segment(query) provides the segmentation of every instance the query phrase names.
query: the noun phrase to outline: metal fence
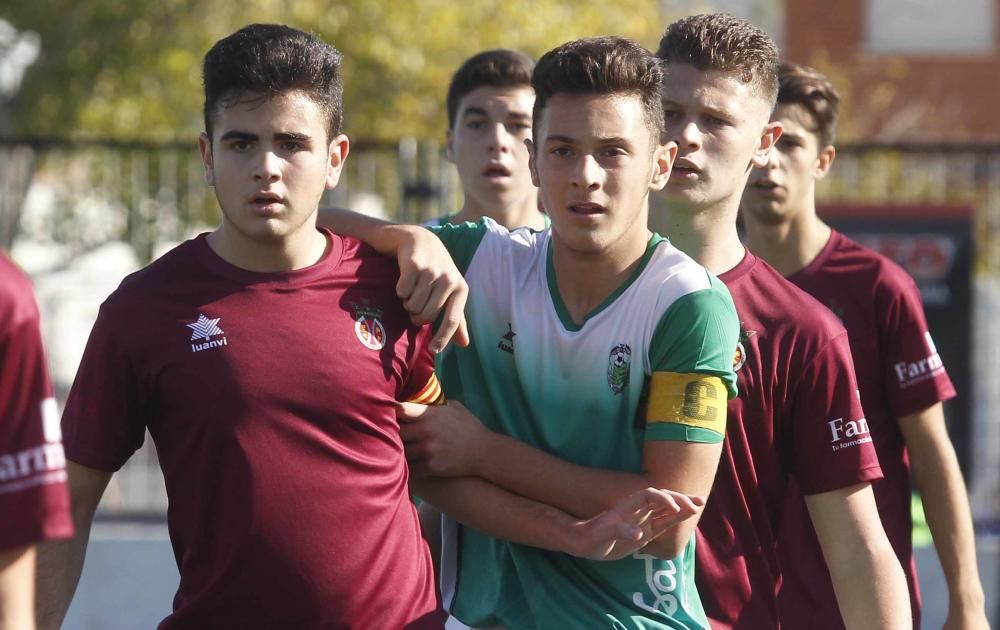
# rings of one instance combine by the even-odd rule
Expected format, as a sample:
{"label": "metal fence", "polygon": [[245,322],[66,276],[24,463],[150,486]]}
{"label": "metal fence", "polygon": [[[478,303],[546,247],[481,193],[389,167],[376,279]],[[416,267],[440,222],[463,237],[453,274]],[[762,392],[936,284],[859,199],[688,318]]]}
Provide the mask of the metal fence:
{"label": "metal fence", "polygon": [[[126,242],[135,254],[136,265],[150,261],[164,243],[176,242],[218,221],[215,199],[203,179],[203,170],[195,145],[0,138],[0,247],[28,243],[51,247],[56,253],[34,268],[36,279],[72,267],[81,257],[111,242]],[[974,282],[976,301],[973,406],[975,410],[972,487],[977,513],[994,519],[998,512],[1000,445],[1000,331],[990,322],[1000,305],[1000,145],[854,145],[840,147],[834,168],[817,193],[825,202],[963,204],[974,208],[976,252]],[[398,142],[355,142],[340,184],[324,198],[324,204],[359,209],[410,222],[456,210],[462,196],[454,170],[445,162],[440,144],[405,140]],[[167,504],[155,453],[148,442],[117,475],[100,509],[103,517],[162,518]],[[65,331],[46,337],[51,350]],[[92,296],[94,314],[106,292]],[[86,337],[91,321],[73,335]],[[56,384],[64,395],[69,377]]]}

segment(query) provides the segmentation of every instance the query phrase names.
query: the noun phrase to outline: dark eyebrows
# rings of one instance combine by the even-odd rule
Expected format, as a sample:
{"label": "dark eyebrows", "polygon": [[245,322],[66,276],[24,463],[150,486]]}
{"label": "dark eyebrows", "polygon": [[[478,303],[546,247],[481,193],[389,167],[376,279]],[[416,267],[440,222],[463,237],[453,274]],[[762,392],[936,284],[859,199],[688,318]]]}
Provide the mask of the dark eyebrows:
{"label": "dark eyebrows", "polygon": [[306,134],[294,132],[281,132],[275,134],[274,138],[279,141],[288,141],[308,143],[312,138]]}
{"label": "dark eyebrows", "polygon": [[257,134],[235,130],[225,132],[220,138],[220,141],[234,140],[255,141],[259,139]]}
{"label": "dark eyebrows", "polygon": [[471,106],[463,110],[461,117],[463,119],[470,116],[482,116],[487,117],[487,112],[483,108]]}

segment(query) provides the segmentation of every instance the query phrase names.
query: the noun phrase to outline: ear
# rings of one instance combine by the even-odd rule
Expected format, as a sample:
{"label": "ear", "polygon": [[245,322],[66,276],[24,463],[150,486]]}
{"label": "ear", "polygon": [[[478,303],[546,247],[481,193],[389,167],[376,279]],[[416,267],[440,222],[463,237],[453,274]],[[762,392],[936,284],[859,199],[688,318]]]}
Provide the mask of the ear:
{"label": "ear", "polygon": [[537,170],[537,160],[534,142],[530,138],[526,138],[524,141],[526,147],[529,155],[529,169],[532,182],[535,186],[540,188],[540,179]]}
{"label": "ear", "polygon": [[819,180],[825,177],[829,171],[835,159],[836,151],[832,145],[827,145],[820,150],[815,171],[815,179]]}
{"label": "ear", "polygon": [[446,156],[449,162],[455,163],[454,151],[453,146],[453,133],[451,128],[449,127],[446,132]]}
{"label": "ear", "polygon": [[677,142],[669,141],[664,144],[659,145],[654,151],[653,156],[654,161],[649,189],[652,191],[659,191],[663,189],[667,183],[672,170],[673,164],[677,156],[678,150]]}
{"label": "ear", "polygon": [[204,167],[204,178],[206,183],[210,186],[215,186],[215,181],[213,155],[211,139],[204,131],[199,136],[198,142],[199,146],[199,150]]}
{"label": "ear", "polygon": [[326,189],[333,189],[337,184],[341,175],[344,164],[349,152],[349,140],[346,135],[340,134],[331,141],[329,147],[329,160],[326,181]]}
{"label": "ear", "polygon": [[770,156],[770,152],[774,149],[775,145],[783,130],[781,121],[771,121],[765,127],[758,141],[757,146],[751,159],[751,166],[758,168],[763,168],[767,166]]}

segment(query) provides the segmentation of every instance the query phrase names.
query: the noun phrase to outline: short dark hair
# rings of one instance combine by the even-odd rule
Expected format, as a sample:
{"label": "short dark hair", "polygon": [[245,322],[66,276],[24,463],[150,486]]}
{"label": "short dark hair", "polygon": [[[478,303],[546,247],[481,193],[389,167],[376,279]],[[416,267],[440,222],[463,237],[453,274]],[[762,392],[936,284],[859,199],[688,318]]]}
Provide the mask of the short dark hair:
{"label": "short dark hair", "polygon": [[531,84],[531,77],[535,63],[533,59],[525,53],[508,49],[493,49],[478,53],[465,61],[452,76],[447,95],[447,109],[449,129],[454,127],[462,99],[469,93],[480,87],[516,88],[520,87],[529,88]]}
{"label": "short dark hair", "polygon": [[778,92],[777,68],[779,57],[778,49],[771,38],[762,30],[749,22],[725,13],[716,13],[691,16],[679,20],[668,26],[661,39],[656,55],[666,64],[668,73],[670,63],[687,63],[702,71],[708,70],[719,71],[733,76],[742,83],[748,85],[773,106]]}
{"label": "short dark hair", "polygon": [[779,105],[797,104],[803,107],[813,120],[814,126],[810,131],[814,132],[820,140],[820,147],[832,145],[835,139],[840,95],[829,80],[821,73],[807,66],[786,62],[779,65],[779,88],[777,100]]}
{"label": "short dark hair", "polygon": [[605,36],[580,39],[566,43],[546,53],[537,63],[532,78],[532,85],[535,91],[533,115],[536,125],[549,99],[560,93],[610,95],[625,94],[638,96],[642,104],[647,126],[655,143],[661,142],[665,135],[662,101],[663,74],[659,63],[648,50],[631,40],[615,36]]}
{"label": "short dark hair", "polygon": [[327,131],[330,138],[340,133],[343,121],[342,82],[340,75],[341,55],[336,49],[313,35],[287,26],[270,24],[254,24],[245,27],[215,43],[205,56],[203,66],[203,82],[205,95],[204,112],[205,127],[210,139],[212,134],[212,118],[219,106],[228,107],[235,105],[249,95],[270,98],[292,91],[301,91],[311,98],[321,109],[327,118]]}

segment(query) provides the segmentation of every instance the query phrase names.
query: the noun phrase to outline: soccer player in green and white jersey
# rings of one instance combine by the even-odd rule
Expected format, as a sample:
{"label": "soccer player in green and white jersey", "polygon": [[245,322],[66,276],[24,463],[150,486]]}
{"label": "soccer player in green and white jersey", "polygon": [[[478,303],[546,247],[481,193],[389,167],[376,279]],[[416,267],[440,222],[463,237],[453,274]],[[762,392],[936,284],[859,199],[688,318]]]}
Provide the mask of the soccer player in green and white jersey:
{"label": "soccer player in green and white jersey", "polygon": [[[453,493],[453,484],[472,477],[582,518],[598,514],[637,489],[653,486],[700,497],[709,491],[720,456],[727,399],[735,395],[733,361],[739,327],[729,294],[719,281],[647,227],[648,194],[665,186],[677,147],[663,141],[662,71],[648,51],[626,39],[607,37],[570,42],[544,55],[532,75],[536,95],[530,171],[553,222],[549,231],[507,230],[492,221],[441,227],[438,232],[469,282],[470,347],[446,349],[441,377],[452,404],[438,408],[404,405],[402,431],[420,495],[466,526],[487,506],[474,495]],[[598,562],[508,542],[496,530],[503,522],[460,528],[457,571],[444,576],[446,605],[457,620],[475,627],[540,628],[708,628],[693,579],[693,531],[697,518],[691,518],[657,536],[641,552],[615,561]],[[333,223],[370,241],[378,248],[393,252],[414,235],[405,227],[373,229],[370,220],[340,216]]]}

